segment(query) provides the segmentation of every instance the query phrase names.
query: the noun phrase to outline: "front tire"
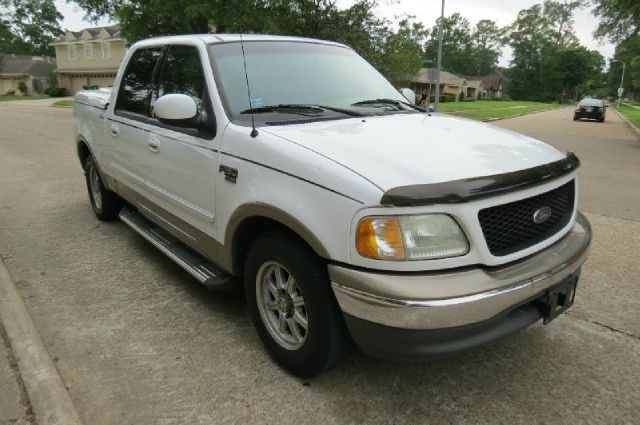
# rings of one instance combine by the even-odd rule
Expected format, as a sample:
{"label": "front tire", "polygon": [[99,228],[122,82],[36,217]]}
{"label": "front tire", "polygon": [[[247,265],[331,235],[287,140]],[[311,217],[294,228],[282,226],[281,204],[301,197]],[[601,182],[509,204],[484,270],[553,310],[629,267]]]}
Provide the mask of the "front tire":
{"label": "front tire", "polygon": [[85,162],[85,175],[88,192],[91,205],[96,216],[103,221],[109,221],[118,217],[119,212],[123,205],[122,199],[116,194],[105,187],[98,168],[94,159],[92,156],[88,156]]}
{"label": "front tire", "polygon": [[283,232],[268,232],[259,236],[250,247],[245,265],[244,282],[246,298],[251,318],[264,345],[273,359],[284,369],[301,378],[309,378],[329,369],[345,358],[351,351],[352,343],[331,288],[326,266],[314,252],[301,241]]}

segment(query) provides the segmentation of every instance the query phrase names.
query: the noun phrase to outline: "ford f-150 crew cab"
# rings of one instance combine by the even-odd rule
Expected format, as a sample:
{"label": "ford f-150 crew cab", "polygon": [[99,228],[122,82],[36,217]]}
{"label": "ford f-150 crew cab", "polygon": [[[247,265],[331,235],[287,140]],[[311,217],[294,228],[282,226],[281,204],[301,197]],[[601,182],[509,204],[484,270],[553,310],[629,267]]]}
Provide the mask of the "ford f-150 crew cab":
{"label": "ford f-150 crew cab", "polygon": [[562,152],[535,139],[485,124],[424,110],[414,105],[411,90],[398,90],[351,48],[337,43],[299,38],[250,35],[194,35],[157,38],[134,43],[125,57],[112,88],[79,92],[74,107],[74,134],[93,209],[99,220],[119,218],[205,285],[222,290],[242,282],[250,315],[264,346],[277,363],[297,376],[312,377],[346,357],[354,344],[367,354],[384,358],[409,360],[444,355],[496,340],[541,320],[547,323],[572,305],[581,268],[592,237],[589,223],[577,209],[579,161],[574,154]]}

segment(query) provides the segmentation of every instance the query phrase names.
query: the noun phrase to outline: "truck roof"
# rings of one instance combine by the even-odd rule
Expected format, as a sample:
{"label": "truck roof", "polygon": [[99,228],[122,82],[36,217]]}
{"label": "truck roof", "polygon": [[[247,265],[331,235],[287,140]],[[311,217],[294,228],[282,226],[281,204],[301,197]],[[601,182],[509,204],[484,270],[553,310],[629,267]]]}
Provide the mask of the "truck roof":
{"label": "truck roof", "polygon": [[331,41],[316,39],[299,37],[258,34],[190,34],[186,35],[165,36],[145,39],[135,43],[135,45],[141,45],[161,43],[174,43],[183,40],[188,40],[199,39],[208,44],[231,42],[239,42],[242,35],[242,40],[246,42],[259,41],[284,41],[316,43],[339,46],[349,48],[351,48],[343,44]]}

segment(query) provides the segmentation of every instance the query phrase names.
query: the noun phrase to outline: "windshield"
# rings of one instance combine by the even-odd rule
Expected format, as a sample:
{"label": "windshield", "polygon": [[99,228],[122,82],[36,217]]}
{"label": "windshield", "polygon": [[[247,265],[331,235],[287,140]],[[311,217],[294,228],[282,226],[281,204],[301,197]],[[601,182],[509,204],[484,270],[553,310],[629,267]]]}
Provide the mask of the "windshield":
{"label": "windshield", "polygon": [[[247,109],[257,111],[281,114],[293,113],[292,105],[306,105],[327,106],[322,110],[329,114],[339,114],[338,110],[360,112],[364,109],[385,106],[392,110],[393,102],[380,105],[357,105],[358,102],[380,99],[407,102],[405,98],[377,71],[351,49],[333,45],[305,42],[263,41],[244,42],[247,70],[252,99],[249,103],[243,63],[241,44],[237,42],[210,44],[210,54],[218,83],[228,111],[234,118],[248,120]],[[287,108],[264,108],[275,105],[287,105]]]}

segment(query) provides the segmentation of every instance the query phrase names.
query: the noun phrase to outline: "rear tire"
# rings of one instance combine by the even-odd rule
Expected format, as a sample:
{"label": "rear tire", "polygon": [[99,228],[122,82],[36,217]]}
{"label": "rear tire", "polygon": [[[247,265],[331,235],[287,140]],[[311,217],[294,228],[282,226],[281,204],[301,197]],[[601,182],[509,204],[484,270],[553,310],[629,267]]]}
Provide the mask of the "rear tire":
{"label": "rear tire", "polygon": [[88,192],[91,205],[96,216],[103,221],[109,221],[118,217],[118,214],[123,205],[123,200],[116,194],[105,187],[98,168],[92,156],[88,156],[85,162],[85,175]]}
{"label": "rear tire", "polygon": [[574,121],[578,121],[579,119],[580,118],[574,115],[573,119]]}
{"label": "rear tire", "polygon": [[251,318],[265,347],[273,359],[284,369],[301,378],[309,378],[329,369],[344,359],[352,351],[352,342],[331,287],[326,266],[316,254],[300,240],[283,232],[267,232],[257,237],[248,252],[244,272],[245,293]]}

